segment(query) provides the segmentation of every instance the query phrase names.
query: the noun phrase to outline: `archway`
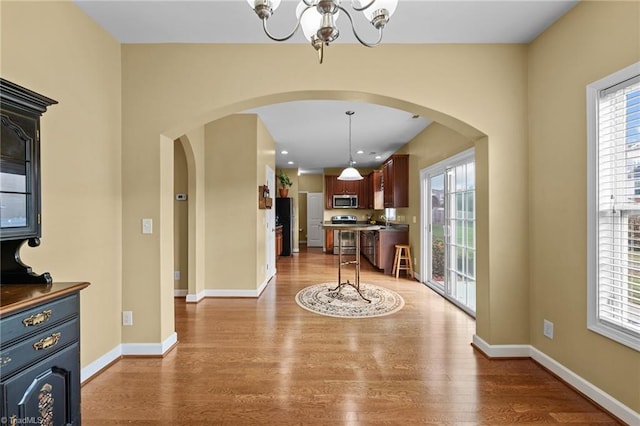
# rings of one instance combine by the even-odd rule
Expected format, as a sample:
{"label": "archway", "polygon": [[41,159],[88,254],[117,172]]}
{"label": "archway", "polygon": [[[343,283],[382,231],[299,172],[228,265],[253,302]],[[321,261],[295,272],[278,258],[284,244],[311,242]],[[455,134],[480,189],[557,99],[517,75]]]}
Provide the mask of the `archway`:
{"label": "archway", "polygon": [[[370,93],[339,91],[305,91],[283,93],[250,99],[207,112],[167,131],[163,136],[166,141],[178,136],[187,153],[189,172],[189,191],[196,196],[189,196],[190,213],[189,236],[190,245],[189,268],[200,272],[195,274],[190,274],[188,301],[197,302],[204,296],[204,245],[201,241],[199,246],[195,241],[202,238],[201,226],[204,221],[196,222],[197,203],[202,206],[203,181],[197,177],[204,167],[201,163],[202,153],[202,142],[193,144],[193,140],[204,140],[203,136],[198,134],[203,126],[227,116],[253,108],[274,103],[303,100],[342,100],[375,103],[419,114],[460,134],[472,141],[485,146],[488,138],[483,133],[459,119],[436,110],[399,99]],[[482,279],[488,276],[488,256],[478,256],[478,280],[479,292],[489,284]],[[488,166],[486,150],[481,147],[478,151],[479,172],[486,176]],[[488,245],[488,231],[486,228],[478,234],[478,246]],[[478,221],[488,226],[487,211],[478,211]],[[488,193],[487,188],[480,188],[478,197],[486,197]],[[478,206],[488,206],[488,199],[478,200]],[[479,185],[486,185],[487,180],[479,179]],[[162,244],[174,244],[163,238]],[[479,316],[483,315],[481,306]]]}

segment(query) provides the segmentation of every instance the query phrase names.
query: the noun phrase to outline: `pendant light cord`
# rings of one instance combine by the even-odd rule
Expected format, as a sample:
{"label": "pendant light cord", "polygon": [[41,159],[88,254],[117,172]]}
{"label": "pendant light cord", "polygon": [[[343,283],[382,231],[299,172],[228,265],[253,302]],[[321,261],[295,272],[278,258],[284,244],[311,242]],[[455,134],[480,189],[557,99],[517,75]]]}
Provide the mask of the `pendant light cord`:
{"label": "pendant light cord", "polygon": [[352,115],[356,113],[353,111],[347,111],[346,113],[349,117],[349,167],[353,167],[352,150],[352,146],[351,142],[352,136]]}

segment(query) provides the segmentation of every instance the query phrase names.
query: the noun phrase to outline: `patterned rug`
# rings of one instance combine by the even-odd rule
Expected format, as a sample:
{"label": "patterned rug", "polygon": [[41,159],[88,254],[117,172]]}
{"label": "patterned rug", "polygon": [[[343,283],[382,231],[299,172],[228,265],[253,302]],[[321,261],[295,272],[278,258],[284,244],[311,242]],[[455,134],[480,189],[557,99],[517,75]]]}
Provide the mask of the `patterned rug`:
{"label": "patterned rug", "polygon": [[330,290],[336,287],[337,283],[324,283],[307,287],[298,292],[295,298],[298,305],[312,312],[328,316],[344,318],[367,318],[388,315],[398,311],[404,306],[404,300],[400,295],[389,289],[369,284],[360,283],[360,289],[364,296],[372,302],[370,303],[362,299],[354,288],[349,285],[343,286],[340,292]]}

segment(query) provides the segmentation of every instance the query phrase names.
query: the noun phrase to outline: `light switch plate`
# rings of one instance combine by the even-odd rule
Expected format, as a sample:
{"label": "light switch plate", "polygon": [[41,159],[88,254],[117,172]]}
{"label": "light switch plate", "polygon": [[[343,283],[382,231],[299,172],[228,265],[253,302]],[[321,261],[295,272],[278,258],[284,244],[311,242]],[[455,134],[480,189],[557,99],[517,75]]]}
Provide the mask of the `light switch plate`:
{"label": "light switch plate", "polygon": [[153,230],[152,219],[148,218],[144,218],[146,219],[142,219],[142,233],[145,234],[152,234]]}

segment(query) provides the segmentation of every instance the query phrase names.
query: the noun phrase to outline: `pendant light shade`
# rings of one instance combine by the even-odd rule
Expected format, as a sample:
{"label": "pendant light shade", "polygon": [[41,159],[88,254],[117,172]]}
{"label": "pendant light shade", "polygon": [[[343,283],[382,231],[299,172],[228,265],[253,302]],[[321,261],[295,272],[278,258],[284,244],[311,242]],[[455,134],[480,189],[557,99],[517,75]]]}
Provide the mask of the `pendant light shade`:
{"label": "pendant light shade", "polygon": [[352,159],[351,146],[351,116],[356,113],[352,111],[346,111],[345,114],[349,116],[349,167],[345,168],[337,179],[347,181],[362,180],[363,178],[358,171],[358,170],[353,167],[354,163]]}
{"label": "pendant light shade", "polygon": [[340,180],[362,180],[363,178],[358,171],[358,170],[353,167],[346,167],[342,172],[337,179]]}

